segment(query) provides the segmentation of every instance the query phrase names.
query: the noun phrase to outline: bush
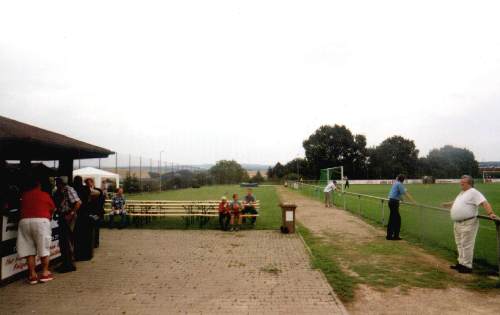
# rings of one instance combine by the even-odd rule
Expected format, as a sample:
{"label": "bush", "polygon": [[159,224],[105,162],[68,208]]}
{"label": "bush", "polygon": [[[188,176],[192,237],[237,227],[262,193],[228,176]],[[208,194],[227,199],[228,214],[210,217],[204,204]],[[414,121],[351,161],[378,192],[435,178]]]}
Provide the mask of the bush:
{"label": "bush", "polygon": [[140,184],[139,180],[138,179],[134,174],[134,176],[130,176],[130,175],[128,172],[127,175],[123,183],[123,186],[124,192],[129,193],[136,193],[141,191]]}
{"label": "bush", "polygon": [[261,171],[257,171],[256,175],[251,178],[250,181],[250,182],[255,183],[261,183],[265,180],[261,173],[259,172]]}

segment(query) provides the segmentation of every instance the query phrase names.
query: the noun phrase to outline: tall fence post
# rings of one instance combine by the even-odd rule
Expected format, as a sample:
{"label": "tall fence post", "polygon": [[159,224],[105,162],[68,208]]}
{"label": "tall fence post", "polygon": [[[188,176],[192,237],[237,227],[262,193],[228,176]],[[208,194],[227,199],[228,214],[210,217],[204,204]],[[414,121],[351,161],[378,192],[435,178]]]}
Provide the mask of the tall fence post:
{"label": "tall fence post", "polygon": [[361,216],[361,195],[358,195],[358,211]]}
{"label": "tall fence post", "polygon": [[382,225],[386,224],[385,223],[385,206],[384,201],[385,200],[381,199],[382,218],[381,221]]}
{"label": "tall fence post", "polygon": [[497,244],[497,259],[498,267],[499,277],[500,275],[500,221],[496,220],[495,221],[496,228]]}
{"label": "tall fence post", "polygon": [[347,194],[343,193],[342,192],[343,196],[344,210],[347,210],[346,203],[346,195]]}
{"label": "tall fence post", "polygon": [[423,217],[424,219],[423,212],[423,208],[420,204],[419,209],[419,224],[420,236],[420,240],[423,244],[423,239],[424,233],[423,228],[424,230],[424,226]]}

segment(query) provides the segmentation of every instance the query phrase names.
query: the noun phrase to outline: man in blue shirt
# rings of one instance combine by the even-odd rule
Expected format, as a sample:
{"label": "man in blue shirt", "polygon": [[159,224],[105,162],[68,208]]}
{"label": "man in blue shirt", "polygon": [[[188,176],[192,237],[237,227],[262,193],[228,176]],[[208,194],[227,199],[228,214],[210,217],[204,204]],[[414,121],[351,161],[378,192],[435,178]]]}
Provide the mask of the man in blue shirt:
{"label": "man in blue shirt", "polygon": [[388,224],[387,229],[387,233],[386,240],[401,240],[399,235],[401,226],[401,217],[399,211],[399,205],[403,195],[405,196],[414,203],[416,203],[412,196],[409,194],[403,184],[405,176],[401,174],[397,176],[396,180],[391,189],[389,195],[389,201],[390,215]]}

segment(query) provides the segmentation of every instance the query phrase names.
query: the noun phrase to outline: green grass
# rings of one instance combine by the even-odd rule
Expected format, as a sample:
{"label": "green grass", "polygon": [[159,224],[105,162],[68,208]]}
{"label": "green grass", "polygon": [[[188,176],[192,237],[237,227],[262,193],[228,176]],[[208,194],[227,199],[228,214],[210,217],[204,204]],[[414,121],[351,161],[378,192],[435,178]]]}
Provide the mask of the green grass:
{"label": "green grass", "polygon": [[[439,253],[451,261],[456,258],[456,247],[453,234],[453,224],[448,213],[426,208],[407,205],[401,205],[400,211],[402,218],[402,236],[408,240],[419,244],[426,248]],[[481,220],[475,248],[475,258],[476,266],[488,270],[498,270],[497,263],[497,249],[496,232],[494,223],[486,220]],[[382,204],[379,200],[345,194],[345,203],[347,210],[359,215],[368,221],[376,225],[384,225],[388,222],[389,210],[386,203]],[[418,203],[434,206],[440,206],[442,202],[452,201],[460,191],[459,184],[442,184],[428,185],[417,184],[405,186]],[[477,184],[476,188],[483,193],[492,205],[497,214],[500,214],[500,184]],[[351,185],[349,192],[376,196],[386,198],[390,189],[390,185]],[[316,199],[322,200],[323,194],[321,189],[310,186],[304,186],[300,193]],[[339,207],[344,207],[344,197],[335,193],[334,202]]]}
{"label": "green grass", "polygon": [[[460,188],[459,184],[436,184],[430,185],[415,184],[411,185],[405,185],[411,195],[420,203],[433,206],[440,206],[442,202],[453,201],[456,196],[460,192]],[[496,208],[500,213],[500,184],[484,184],[480,183],[475,185],[475,188],[482,192],[495,209]],[[352,185],[347,191],[377,196],[387,198],[391,185]]]}
{"label": "green grass", "polygon": [[325,275],[329,283],[342,301],[348,303],[354,299],[356,287],[361,283],[381,290],[398,287],[403,292],[413,287],[426,288],[445,288],[450,284],[455,283],[455,278],[428,263],[422,256],[413,255],[414,248],[406,242],[388,242],[383,238],[377,238],[363,243],[354,243],[335,233],[324,233],[321,238],[300,224],[298,230],[311,250],[311,259],[313,267],[320,269]]}
{"label": "green grass", "polygon": [[[172,190],[161,192],[134,194],[130,194],[125,197],[130,200],[217,200],[224,196],[231,200],[232,193],[238,193],[241,200],[246,193],[246,188],[242,188],[236,185],[220,185],[218,186],[207,186],[196,189],[191,188],[187,189]],[[255,198],[260,201],[260,207],[259,216],[256,222],[255,229],[278,229],[281,225],[281,210],[278,205],[280,201],[276,192],[275,187],[269,186],[253,188]],[[187,227],[183,218],[152,218],[153,221],[143,226],[143,228],[158,229],[178,229],[180,228],[199,229],[200,226],[197,221]],[[214,229],[218,228],[218,218],[213,217],[207,224],[202,227],[205,229]],[[243,229],[250,228],[247,226],[242,226]]]}
{"label": "green grass", "polygon": [[353,300],[355,288],[357,284],[357,279],[346,272],[340,267],[339,256],[337,256],[337,250],[332,243],[328,242],[323,238],[313,235],[311,231],[302,225],[300,223],[297,227],[297,232],[300,234],[311,251],[311,261],[312,267],[321,270],[327,279],[332,288],[342,301],[349,302]]}

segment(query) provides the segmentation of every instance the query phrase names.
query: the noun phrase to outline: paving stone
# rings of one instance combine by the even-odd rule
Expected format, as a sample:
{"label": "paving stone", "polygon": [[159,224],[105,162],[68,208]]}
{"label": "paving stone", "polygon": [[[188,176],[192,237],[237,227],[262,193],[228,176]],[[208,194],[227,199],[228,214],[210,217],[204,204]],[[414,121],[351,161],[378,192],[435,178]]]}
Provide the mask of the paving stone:
{"label": "paving stone", "polygon": [[30,286],[19,280],[0,289],[0,314],[201,314],[344,314],[345,310],[322,275],[311,268],[308,255],[298,235],[284,235],[274,231],[242,231],[238,232],[159,230],[103,230],[101,245],[91,262],[77,262],[77,272],[65,274],[55,274],[56,279],[48,283]]}

